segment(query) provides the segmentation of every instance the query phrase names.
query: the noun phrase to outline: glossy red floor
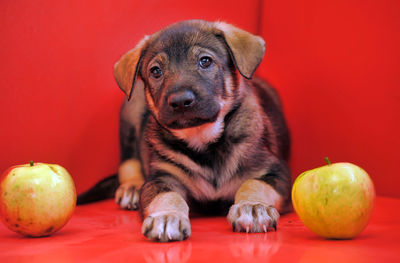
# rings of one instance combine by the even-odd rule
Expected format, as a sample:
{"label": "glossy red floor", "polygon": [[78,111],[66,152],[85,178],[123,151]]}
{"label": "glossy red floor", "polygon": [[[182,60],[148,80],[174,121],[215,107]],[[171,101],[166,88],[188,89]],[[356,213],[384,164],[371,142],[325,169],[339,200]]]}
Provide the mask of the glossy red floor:
{"label": "glossy red floor", "polygon": [[70,222],[60,231],[51,237],[41,238],[30,238],[22,237],[8,230],[1,224],[0,229],[0,262],[141,262],[276,262],[386,262],[400,262],[400,199],[378,197],[373,217],[369,225],[360,236],[352,240],[325,240],[316,236],[305,228],[294,213],[284,215],[278,225],[278,231],[265,234],[232,233],[229,225],[224,217],[202,218],[192,218],[192,236],[187,241],[161,244],[147,241],[140,233],[140,222],[137,212],[121,211],[112,200],[78,207]]}

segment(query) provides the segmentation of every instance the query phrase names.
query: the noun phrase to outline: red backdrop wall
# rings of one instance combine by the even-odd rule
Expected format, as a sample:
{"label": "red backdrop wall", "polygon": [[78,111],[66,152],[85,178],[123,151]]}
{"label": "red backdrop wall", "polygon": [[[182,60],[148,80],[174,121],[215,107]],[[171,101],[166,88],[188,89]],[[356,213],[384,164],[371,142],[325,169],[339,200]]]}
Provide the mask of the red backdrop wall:
{"label": "red backdrop wall", "polygon": [[28,162],[32,159],[36,161],[61,164],[69,171],[75,180],[78,192],[85,190],[101,178],[116,172],[119,161],[118,114],[123,95],[115,83],[112,73],[114,64],[122,54],[131,49],[146,34],[150,34],[169,24],[185,19],[223,20],[256,33],[258,26],[260,1],[256,0],[247,1],[245,5],[240,0],[218,1],[210,0],[194,1],[148,0],[144,1],[82,0],[38,1],[22,0],[24,1],[0,1],[0,124],[0,171],[4,171],[9,166]]}
{"label": "red backdrop wall", "polygon": [[108,0],[30,1],[0,1],[0,170],[31,160],[61,164],[67,168],[75,179],[79,193],[98,180],[116,171],[119,160],[118,137],[118,112],[123,96],[112,77],[112,67],[122,54],[134,46],[142,37],[178,20],[196,18],[227,21],[254,33],[259,33],[267,40],[267,54],[257,74],[269,79],[281,93],[293,138],[292,167],[294,178],[302,171],[321,165],[324,156],[329,156],[334,161],[351,161],[363,167],[372,175],[379,194],[400,197],[396,186],[400,184],[396,171],[399,125],[400,44],[399,1],[348,0],[328,1],[308,0],[254,1],[222,1],[204,0],[198,3],[180,0],[114,1]]}
{"label": "red backdrop wall", "polygon": [[293,145],[291,164],[294,177],[303,171],[324,164],[323,157],[328,155],[333,162],[348,161],[359,165],[365,169],[373,179],[378,193],[384,195],[400,197],[398,169],[400,142],[399,136],[400,128],[400,1],[386,0],[339,0],[331,1],[309,0],[284,0],[280,1],[266,1],[263,7],[262,34],[267,43],[267,52],[259,73],[268,78],[280,90],[292,133]]}

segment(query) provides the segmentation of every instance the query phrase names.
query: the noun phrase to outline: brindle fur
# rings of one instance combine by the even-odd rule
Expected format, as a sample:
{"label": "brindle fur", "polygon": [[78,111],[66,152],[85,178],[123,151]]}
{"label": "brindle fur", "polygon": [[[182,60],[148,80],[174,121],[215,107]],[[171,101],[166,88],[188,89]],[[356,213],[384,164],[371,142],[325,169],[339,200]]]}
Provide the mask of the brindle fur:
{"label": "brindle fur", "polygon": [[[143,232],[149,239],[163,241],[181,240],[190,236],[190,225],[184,212],[180,217],[180,211],[187,205],[193,212],[226,214],[231,206],[228,218],[235,231],[260,232],[275,228],[279,215],[276,211],[285,212],[290,208],[291,177],[286,163],[289,157],[290,139],[277,92],[260,79],[251,78],[264,54],[264,43],[262,39],[225,23],[198,21],[185,21],[173,25],[142,40],[135,48],[124,55],[116,65],[114,74],[120,87],[127,95],[121,110],[120,132],[122,161],[133,159],[139,160],[145,181],[143,186],[133,183],[118,194],[117,203],[128,198],[121,207],[133,209],[139,207],[140,214],[144,220]],[[194,96],[194,102],[188,109],[176,110],[169,101],[174,95],[189,90]],[[199,66],[199,59],[203,56],[212,57],[212,66],[204,69]],[[161,68],[163,72],[161,79],[155,79],[150,73],[153,66]],[[156,197],[165,193],[178,193],[163,195],[163,202]],[[139,206],[134,195],[140,193]]]}

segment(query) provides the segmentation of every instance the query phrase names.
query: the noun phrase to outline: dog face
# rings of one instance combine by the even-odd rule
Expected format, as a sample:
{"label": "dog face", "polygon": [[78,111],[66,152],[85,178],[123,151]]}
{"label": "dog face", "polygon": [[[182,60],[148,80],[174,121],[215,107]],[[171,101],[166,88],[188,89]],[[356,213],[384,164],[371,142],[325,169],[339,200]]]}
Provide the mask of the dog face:
{"label": "dog face", "polygon": [[224,77],[233,67],[226,49],[221,41],[213,34],[209,32],[203,32],[199,33],[196,27],[186,25],[162,32],[151,41],[149,41],[149,47],[143,55],[143,62],[140,68],[140,75],[147,88],[147,101],[160,124],[170,129],[184,129],[198,126],[216,121],[223,105],[228,99],[227,89]]}
{"label": "dog face", "polygon": [[223,129],[223,119],[232,107],[235,101],[240,95],[240,81],[238,71],[244,78],[250,78],[263,57],[265,44],[262,39],[247,32],[222,22],[211,23],[203,21],[194,20],[177,23],[150,36],[146,36],[134,49],[125,54],[115,66],[114,74],[120,88],[130,97],[134,88],[145,88],[147,106],[159,124],[168,129],[176,136],[186,141],[195,148],[199,148],[206,143],[210,142],[217,138]]}

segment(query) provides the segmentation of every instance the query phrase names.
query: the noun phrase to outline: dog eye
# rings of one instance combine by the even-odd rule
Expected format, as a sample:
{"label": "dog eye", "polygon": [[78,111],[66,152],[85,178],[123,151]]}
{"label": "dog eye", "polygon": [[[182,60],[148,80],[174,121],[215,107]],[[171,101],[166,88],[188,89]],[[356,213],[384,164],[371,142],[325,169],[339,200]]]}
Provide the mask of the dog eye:
{"label": "dog eye", "polygon": [[211,57],[205,56],[204,56],[200,58],[199,63],[200,67],[204,69],[210,67],[213,61],[212,61]]}
{"label": "dog eye", "polygon": [[156,79],[160,78],[163,74],[162,70],[157,66],[155,66],[151,68],[150,71],[151,76]]}

